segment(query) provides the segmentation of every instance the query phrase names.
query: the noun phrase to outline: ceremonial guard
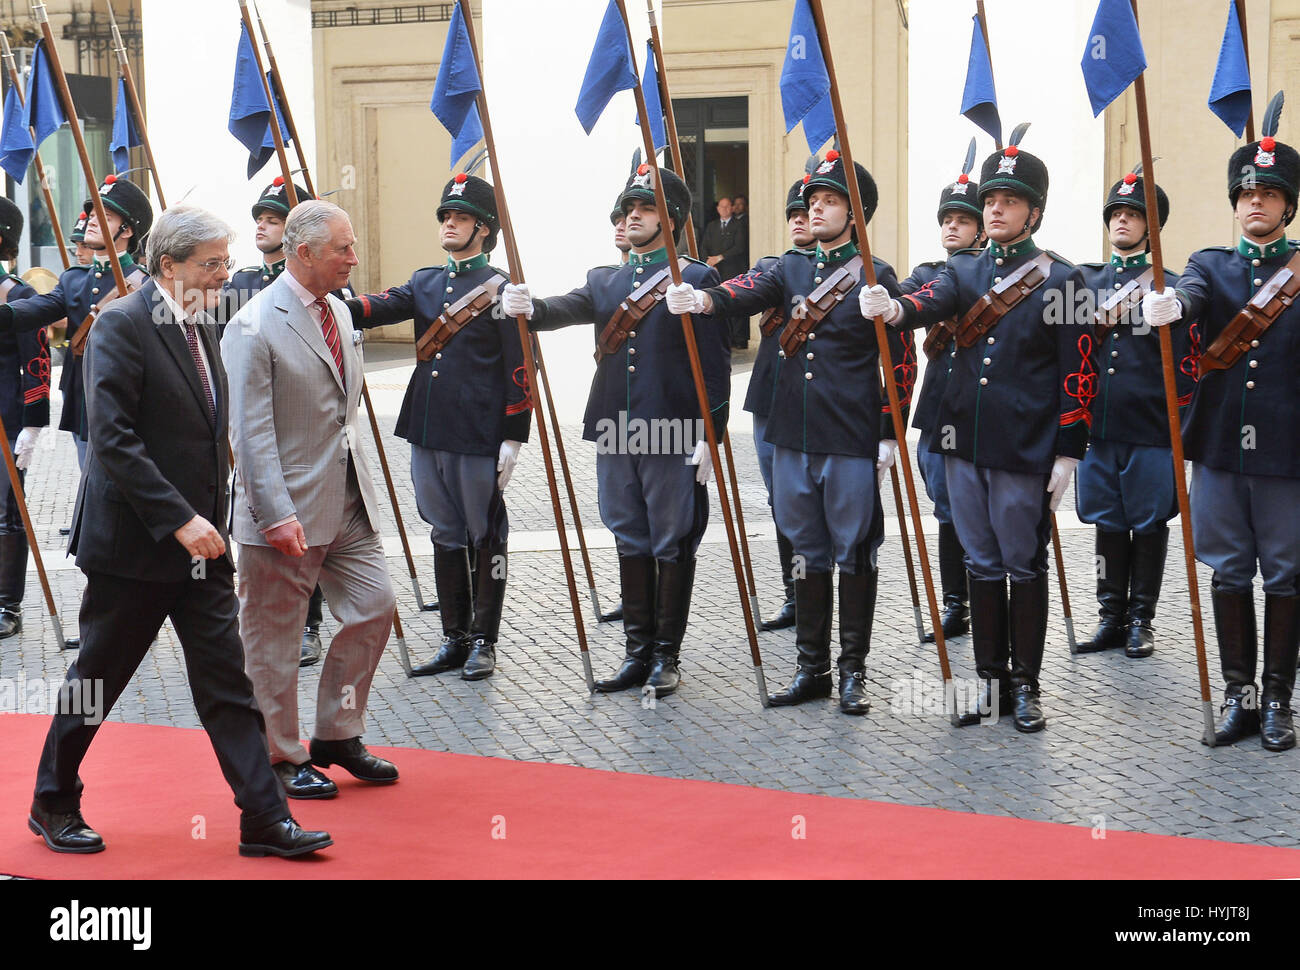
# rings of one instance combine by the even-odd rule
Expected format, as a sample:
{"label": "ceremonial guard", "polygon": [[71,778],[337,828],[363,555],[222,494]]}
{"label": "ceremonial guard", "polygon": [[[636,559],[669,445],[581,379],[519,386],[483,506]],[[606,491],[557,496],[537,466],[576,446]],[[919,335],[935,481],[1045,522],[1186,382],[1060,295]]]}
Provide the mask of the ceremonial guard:
{"label": "ceremonial guard", "polygon": [[[530,430],[532,404],[517,323],[499,310],[498,291],[509,275],[489,264],[489,254],[497,241],[499,225],[493,187],[481,178],[460,172],[444,186],[436,216],[440,223],[440,243],[449,256],[445,265],[417,270],[408,283],[348,301],[355,326],[369,328],[415,319],[416,367],[408,386],[395,433],[410,442],[412,475],[420,517],[431,525],[435,571],[444,639],[434,659],[412,670],[414,677],[460,668],[463,680],[479,680],[492,675],[506,588],[508,519],[503,494]],[[472,585],[468,549],[478,550]]]}
{"label": "ceremonial guard", "polygon": [[73,245],[75,260],[78,265],[89,265],[94,260],[94,252],[85,243],[85,231],[88,220],[88,212],[82,211],[78,218],[69,237]]}
{"label": "ceremonial guard", "polygon": [[0,305],[0,330],[23,331],[41,329],[66,317],[71,354],[65,357],[60,385],[63,399],[59,429],[73,432],[80,467],[84,467],[88,439],[82,375],[82,354],[89,327],[100,307],[119,296],[114,285],[108,238],[129,286],[138,289],[148,277],[133,259],[153,222],[153,214],[146,194],[132,182],[109,174],[99,188],[109,224],[107,234],[101,231],[89,200],[83,204],[83,211],[88,213],[84,242],[96,254],[90,266],[73,266],[64,271],[53,291]]}
{"label": "ceremonial guard", "polygon": [[[1080,264],[1079,268],[1096,301],[1097,393],[1088,452],[1076,471],[1076,500],[1079,519],[1096,526],[1095,545],[1100,622],[1093,636],[1076,647],[1081,654],[1123,647],[1128,658],[1148,657],[1154,651],[1153,619],[1161,587],[1168,545],[1168,521],[1178,514],[1177,499],[1158,336],[1141,317],[1140,302],[1152,282],[1144,179],[1134,170],[1110,187],[1102,212],[1113,254],[1108,263]],[[1173,336],[1179,408],[1189,403],[1196,374],[1192,346],[1198,330],[1180,326]],[[1155,187],[1161,229],[1169,215],[1169,200],[1160,186]],[[1168,286],[1176,286],[1178,277],[1166,267]]]}
{"label": "ceremonial guard", "polygon": [[[941,623],[945,638],[957,637],[970,629],[965,554],[953,523],[943,455],[930,449],[931,438],[940,404],[946,389],[951,357],[936,345],[945,331],[938,324],[934,339],[925,343],[928,360],[912,423],[921,431],[917,451],[917,464],[938,523],[938,550],[943,603]],[[983,211],[978,199],[978,184],[969,179],[975,156],[975,142],[972,138],[962,172],[955,181],[942,189],[937,214],[941,244],[950,258],[958,252],[983,246]],[[912,293],[933,282],[947,264],[947,260],[921,262],[899,286],[903,294]],[[933,631],[925,635],[924,642],[933,642]]]}
{"label": "ceremonial guard", "polygon": [[[1205,248],[1191,255],[1176,288],[1145,296],[1142,310],[1151,325],[1167,325],[1179,319],[1200,320],[1204,350],[1199,360],[1199,375],[1183,428],[1185,454],[1192,462],[1191,511],[1197,557],[1213,569],[1212,594],[1220,656],[1226,689],[1216,744],[1230,744],[1259,732],[1266,750],[1287,750],[1296,744],[1290,704],[1300,644],[1300,516],[1300,436],[1300,308],[1293,303],[1300,292],[1300,255],[1284,231],[1295,215],[1300,184],[1300,153],[1275,138],[1280,107],[1275,99],[1261,125],[1263,137],[1234,151],[1228,165],[1228,194],[1242,231],[1237,246]],[[1256,684],[1257,631],[1252,585],[1258,562],[1265,596],[1262,699]]]}
{"label": "ceremonial guard", "polygon": [[[713,472],[680,318],[666,309],[662,297],[671,282],[661,234],[669,230],[679,240],[692,203],[689,189],[675,173],[643,163],[631,173],[620,200],[631,250],[628,265],[589,269],[585,284],[565,295],[532,302],[527,286],[505,286],[503,304],[508,315],[529,314],[533,331],[546,331],[581,323],[595,324],[597,366],[584,418],[584,439],[597,443],[597,482],[601,519],[615,535],[619,560],[627,655],[615,677],[595,683],[597,691],[612,692],[644,685],[662,699],[679,687],[679,657],[688,619],[698,547],[709,519],[706,483]],[[692,319],[713,426],[720,439],[726,428],[730,379],[729,322],[725,315]],[[682,278],[705,287],[719,282],[717,271],[698,261],[681,257]],[[663,188],[672,225],[660,225],[653,181],[657,176]]]}
{"label": "ceremonial guard", "polygon": [[[764,434],[774,450],[772,476],[773,509],[780,530],[790,539],[795,557],[796,639],[798,665],[791,685],[768,700],[777,707],[831,696],[830,643],[833,614],[833,570],[839,565],[840,621],[839,700],[842,712],[861,716],[869,711],[865,674],[877,588],[876,554],[885,534],[876,477],[892,464],[896,447],[891,415],[882,391],[875,331],[858,314],[855,299],[863,275],[843,159],[833,149],[804,180],[801,191],[817,246],[813,254],[791,250],[763,270],[700,293],[685,287],[669,291],[669,309],[697,309],[717,314],[746,316],[777,307],[790,317],[780,332],[776,381]],[[902,405],[907,406],[915,368],[900,334],[889,335]],[[867,222],[874,213],[878,197],[876,185],[865,167],[854,165]],[[899,287],[892,267],[875,258],[873,267],[884,291],[896,295]]]}
{"label": "ceremonial guard", "polygon": [[[226,289],[225,314],[219,322],[219,329],[224,331],[224,325],[254,296],[272,284],[285,269],[286,257],[283,248],[284,223],[291,210],[283,176],[276,176],[271,184],[265,188],[252,208],[252,214],[255,224],[255,244],[263,257],[262,265],[240,268],[231,277]],[[301,642],[300,666],[309,666],[320,661],[322,650],[320,631],[323,614],[323,594],[318,584],[310,598]],[[294,187],[299,203],[313,198],[306,189],[294,183]]]}
{"label": "ceremonial guard", "polygon": [[611,210],[610,217],[611,224],[614,228],[614,244],[620,254],[619,264],[622,265],[627,263],[632,245],[626,239],[626,229],[625,214],[619,202],[622,198],[620,192],[620,199],[616,201],[615,207]]}
{"label": "ceremonial guard", "polygon": [[[20,484],[25,483],[25,469],[30,465],[38,438],[49,422],[50,363],[47,330],[40,329],[0,334],[0,412],[14,458]],[[28,557],[28,540],[16,497],[8,476],[0,473],[0,640],[13,636],[22,631],[22,612]],[[0,197],[0,260],[16,260],[24,225],[23,213],[12,201]],[[35,290],[14,274],[0,275],[0,300],[9,302],[36,296]]]}
{"label": "ceremonial guard", "polygon": [[[776,392],[780,361],[780,335],[788,316],[784,307],[768,309],[760,319],[760,340],[743,408],[752,414],[753,436],[760,473],[768,496],[769,509],[773,507],[773,461],[774,447],[767,439],[765,433]],[[810,230],[807,206],[803,198],[804,183],[802,177],[790,187],[787,194],[785,213],[792,246],[787,252],[811,256],[816,248],[816,239]],[[785,596],[784,602],[777,614],[762,624],[761,629],[770,631],[790,628],[796,621],[795,582],[793,576],[793,545],[777,524],[776,538]],[[782,257],[768,256],[759,260],[746,276],[754,278],[770,270]],[[744,285],[745,279],[730,281],[733,285]]]}
{"label": "ceremonial guard", "polygon": [[961,717],[961,724],[975,724],[1013,698],[1014,727],[1021,732],[1037,732],[1046,725],[1039,698],[1039,677],[1046,635],[1048,598],[1047,557],[1051,511],[1060,503],[1073,471],[1086,450],[1095,377],[1092,330],[1074,304],[1086,296],[1081,273],[1063,258],[1038,248],[1031,234],[1039,227],[1048,197],[1048,172],[1042,160],[1018,147],[1024,125],[1011,134],[1008,147],[989,156],[982,166],[978,193],[991,246],[979,252],[957,253],[934,281],[895,302],[882,286],[865,291],[860,302],[863,316],[885,315],[888,323],[904,328],[930,327],[945,320],[951,363],[948,384],[934,420],[930,449],[943,454],[954,523],[967,560],[973,650],[982,686],[979,701]]}

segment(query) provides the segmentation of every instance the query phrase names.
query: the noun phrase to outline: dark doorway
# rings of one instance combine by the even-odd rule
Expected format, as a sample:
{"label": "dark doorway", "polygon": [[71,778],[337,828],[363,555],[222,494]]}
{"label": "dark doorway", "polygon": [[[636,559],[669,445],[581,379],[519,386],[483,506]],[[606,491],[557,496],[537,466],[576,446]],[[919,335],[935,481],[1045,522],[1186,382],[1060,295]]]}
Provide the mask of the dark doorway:
{"label": "dark doorway", "polygon": [[716,218],[715,204],[721,196],[749,195],[748,106],[746,97],[674,99],[673,105],[682,152],[685,172],[681,174],[692,192],[693,202],[693,218],[698,238],[709,221]]}

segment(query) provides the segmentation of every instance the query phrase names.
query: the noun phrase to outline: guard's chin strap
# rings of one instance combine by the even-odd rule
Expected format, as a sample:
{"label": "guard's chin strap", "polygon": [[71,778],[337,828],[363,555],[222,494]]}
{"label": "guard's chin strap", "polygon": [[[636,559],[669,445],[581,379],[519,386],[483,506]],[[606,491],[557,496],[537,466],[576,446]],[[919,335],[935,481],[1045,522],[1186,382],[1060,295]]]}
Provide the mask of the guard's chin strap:
{"label": "guard's chin strap", "polygon": [[478,230],[486,225],[481,220],[477,220],[465,244],[449,251],[453,254],[463,252],[474,244]]}
{"label": "guard's chin strap", "polygon": [[645,246],[657,239],[662,233],[662,222],[656,228],[654,234],[645,241],[642,245]]}

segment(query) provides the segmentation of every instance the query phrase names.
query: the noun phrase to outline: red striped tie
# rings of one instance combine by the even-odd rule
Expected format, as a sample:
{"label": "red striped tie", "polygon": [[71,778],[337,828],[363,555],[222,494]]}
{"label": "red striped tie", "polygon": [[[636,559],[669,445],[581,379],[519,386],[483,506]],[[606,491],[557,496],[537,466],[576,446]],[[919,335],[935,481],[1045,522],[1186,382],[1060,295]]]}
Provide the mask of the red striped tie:
{"label": "red striped tie", "polygon": [[346,381],[341,350],[341,344],[333,316],[326,299],[322,298],[315,301],[315,305],[321,314],[321,326],[324,339],[335,363],[341,381],[346,392]]}

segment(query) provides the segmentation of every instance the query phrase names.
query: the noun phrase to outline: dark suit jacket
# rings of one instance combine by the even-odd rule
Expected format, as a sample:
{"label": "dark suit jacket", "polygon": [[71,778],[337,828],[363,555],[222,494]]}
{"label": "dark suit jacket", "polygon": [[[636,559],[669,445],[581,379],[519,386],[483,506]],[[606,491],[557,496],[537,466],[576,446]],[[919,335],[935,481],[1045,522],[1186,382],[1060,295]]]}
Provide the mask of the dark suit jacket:
{"label": "dark suit jacket", "polygon": [[82,570],[153,582],[182,582],[190,578],[191,558],[172,533],[198,514],[220,530],[230,556],[226,522],[228,505],[227,382],[213,324],[199,328],[218,408],[214,423],[183,331],[151,279],[144,287],[107,307],[97,320],[83,357],[90,447],[77,498],[69,547]]}
{"label": "dark suit jacket", "polygon": [[720,217],[706,225],[700,252],[702,259],[719,254],[724,258],[714,267],[724,282],[745,272],[748,268],[747,252],[748,248],[747,223],[733,216],[724,230]]}

